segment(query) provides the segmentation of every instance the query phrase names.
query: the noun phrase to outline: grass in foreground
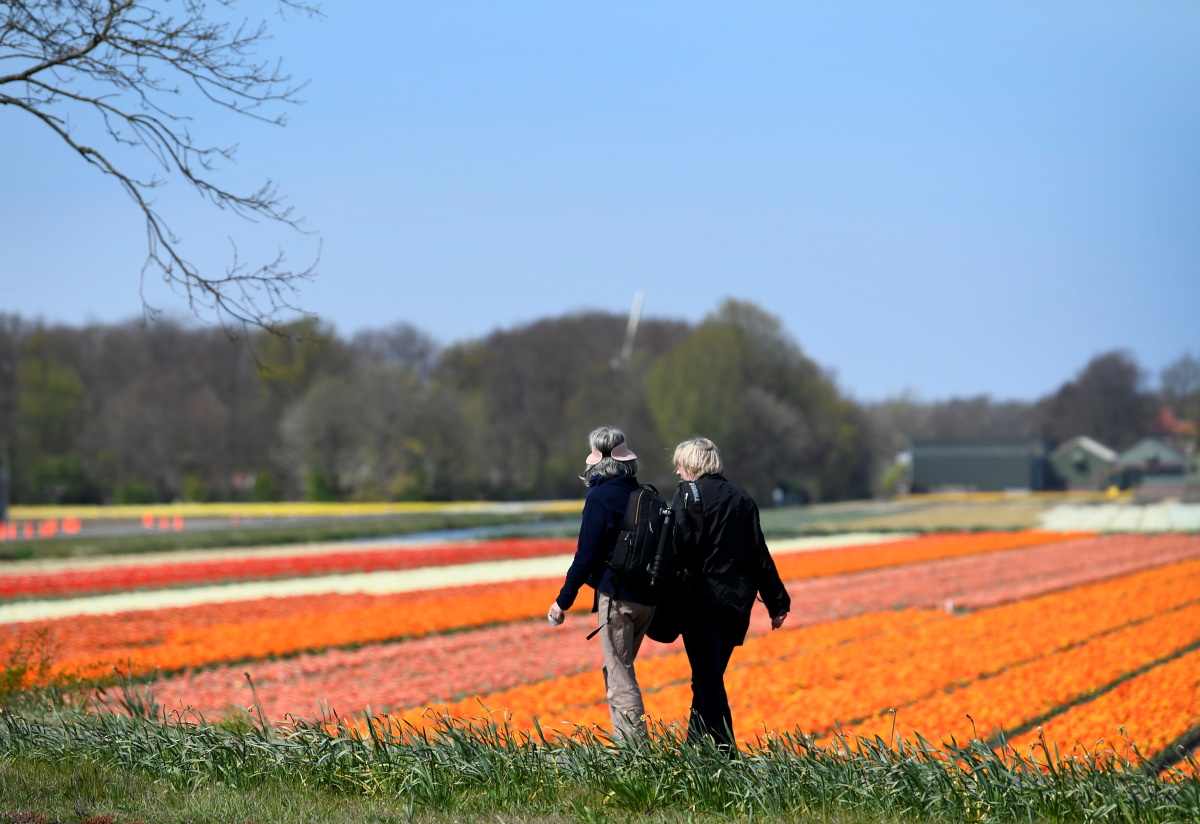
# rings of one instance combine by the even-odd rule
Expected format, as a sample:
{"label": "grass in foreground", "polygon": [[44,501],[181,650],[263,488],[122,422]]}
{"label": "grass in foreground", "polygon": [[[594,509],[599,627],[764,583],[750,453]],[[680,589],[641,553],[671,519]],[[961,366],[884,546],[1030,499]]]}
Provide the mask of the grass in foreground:
{"label": "grass in foreground", "polygon": [[1000,758],[983,742],[937,748],[923,741],[891,748],[879,740],[843,740],[825,749],[799,732],[761,739],[732,761],[714,747],[688,745],[678,726],[658,726],[651,742],[616,747],[597,729],[578,729],[573,737],[516,734],[500,722],[443,719],[434,734],[395,733],[363,719],[344,721],[335,717],[277,727],[258,722],[216,724],[162,713],[149,694],[127,685],[115,699],[102,699],[99,711],[43,710],[37,720],[8,713],[0,716],[0,815],[37,811],[61,822],[112,814],[115,821],[263,822],[458,820],[538,821],[567,818],[578,821],[774,819],[808,822],[996,821],[1081,822],[1098,820],[1158,823],[1200,820],[1200,779],[1162,779],[1140,764],[1098,759],[1038,763],[1019,755]]}
{"label": "grass in foreground", "polygon": [[[728,821],[727,816],[668,811],[641,813],[564,798],[563,809],[550,813],[520,810],[485,812],[442,811],[418,808],[399,797],[382,795],[352,796],[283,782],[244,789],[213,783],[183,791],[166,779],[86,758],[53,760],[0,758],[0,824],[47,824],[85,822],[89,824],[258,824],[369,824],[406,824],[410,822],[501,822],[505,824],[556,824],[564,819],[585,822],[661,822],[665,824]],[[804,824],[899,824],[900,819],[882,819],[842,812],[819,815],[814,813],[772,818]]]}

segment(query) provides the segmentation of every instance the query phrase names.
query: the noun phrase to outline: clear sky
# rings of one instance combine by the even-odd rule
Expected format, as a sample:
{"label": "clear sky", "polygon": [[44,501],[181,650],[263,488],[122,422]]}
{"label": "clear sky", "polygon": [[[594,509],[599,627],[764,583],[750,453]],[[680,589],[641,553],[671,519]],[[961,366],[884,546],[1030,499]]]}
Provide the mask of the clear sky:
{"label": "clear sky", "polygon": [[[1152,374],[1187,350],[1200,355],[1200,6],[1188,0],[1141,2],[564,2],[361,0],[326,4],[326,19],[273,21],[273,46],[294,76],[312,80],[283,130],[200,110],[192,130],[214,143],[239,143],[238,163],[221,171],[223,182],[276,180],[324,243],[319,276],[297,299],[345,333],[407,320],[448,344],[547,316],[585,309],[627,312],[635,291],[644,291],[646,315],[698,321],[727,295],[755,302],[780,317],[790,334],[856,398],[874,401],[909,389],[925,400],[976,394],[1031,399],[1054,389],[1099,352],[1127,347]],[[128,198],[20,111],[0,109],[0,310],[69,324],[136,317],[145,232]],[[314,255],[314,238],[232,224],[192,193],[172,184],[158,202],[194,259],[220,263],[234,235],[244,255],[284,242],[295,262]],[[182,302],[149,282],[151,302],[182,314]]]}

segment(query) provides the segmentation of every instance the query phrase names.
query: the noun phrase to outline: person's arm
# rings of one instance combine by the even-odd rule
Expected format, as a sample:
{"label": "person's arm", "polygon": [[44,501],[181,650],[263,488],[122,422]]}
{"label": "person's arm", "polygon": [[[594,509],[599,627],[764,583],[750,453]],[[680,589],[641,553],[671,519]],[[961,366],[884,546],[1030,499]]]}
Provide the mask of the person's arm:
{"label": "person's arm", "polygon": [[752,518],[754,535],[755,556],[751,568],[756,588],[761,595],[771,617],[773,629],[779,629],[790,610],[791,603],[790,598],[769,552],[761,527],[758,509],[754,505]]}
{"label": "person's arm", "polygon": [[586,583],[592,572],[604,561],[611,546],[605,546],[605,540],[611,531],[603,507],[594,502],[585,502],[576,553],[566,574],[565,581],[554,603],[562,611],[568,610],[573,604],[581,587]]}

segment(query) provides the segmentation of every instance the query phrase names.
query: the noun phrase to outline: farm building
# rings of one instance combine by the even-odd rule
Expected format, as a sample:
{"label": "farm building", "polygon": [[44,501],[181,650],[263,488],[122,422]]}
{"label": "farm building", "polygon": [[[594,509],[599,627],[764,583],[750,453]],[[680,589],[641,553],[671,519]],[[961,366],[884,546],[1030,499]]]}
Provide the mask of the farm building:
{"label": "farm building", "polygon": [[1063,443],[1050,453],[1048,460],[1058,478],[1067,489],[1101,489],[1108,486],[1118,458],[1117,453],[1094,440],[1085,436],[1078,436]]}
{"label": "farm building", "polygon": [[1046,487],[1046,471],[1045,448],[1041,441],[1031,439],[974,439],[970,440],[913,440],[912,445],[912,488],[913,492],[970,491],[1041,490]]}
{"label": "farm building", "polygon": [[1157,438],[1145,438],[1118,456],[1115,468],[1121,488],[1138,488],[1138,498],[1149,500],[1168,498],[1192,499],[1200,488],[1200,459],[1188,456]]}
{"label": "farm building", "polygon": [[1143,479],[1150,476],[1175,476],[1185,474],[1186,459],[1183,454],[1156,438],[1145,438],[1121,454],[1117,457],[1116,470],[1128,480],[1127,486],[1135,486]]}

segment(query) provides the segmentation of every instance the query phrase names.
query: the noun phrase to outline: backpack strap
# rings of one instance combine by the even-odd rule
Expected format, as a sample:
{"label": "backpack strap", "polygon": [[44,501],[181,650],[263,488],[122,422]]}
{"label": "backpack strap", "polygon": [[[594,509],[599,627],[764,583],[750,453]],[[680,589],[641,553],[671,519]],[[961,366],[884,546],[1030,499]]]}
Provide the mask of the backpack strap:
{"label": "backpack strap", "polygon": [[[636,531],[637,517],[647,490],[655,496],[658,494],[656,488],[649,484],[639,484],[638,488],[631,492],[627,501],[618,537],[619,543],[621,532]],[[608,606],[608,614],[604,623],[600,624],[597,628],[587,635],[586,640],[591,640],[611,619],[612,602],[618,593],[614,592],[609,599]],[[617,589],[621,587],[619,572],[609,566],[610,573]]]}
{"label": "backpack strap", "polygon": [[644,491],[645,485],[639,485],[639,487],[631,492],[627,502],[621,525],[621,531],[630,531],[636,529],[638,511],[640,506]]}
{"label": "backpack strap", "polygon": [[607,614],[604,622],[600,624],[591,632],[587,635],[585,640],[590,640],[598,634],[607,624],[611,622],[612,602],[615,598],[615,593],[609,597],[607,604]]}
{"label": "backpack strap", "polygon": [[687,518],[698,544],[704,531],[704,514],[700,490],[695,481],[686,481],[679,486],[683,496],[683,515]]}

